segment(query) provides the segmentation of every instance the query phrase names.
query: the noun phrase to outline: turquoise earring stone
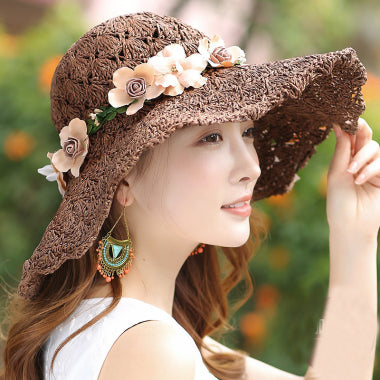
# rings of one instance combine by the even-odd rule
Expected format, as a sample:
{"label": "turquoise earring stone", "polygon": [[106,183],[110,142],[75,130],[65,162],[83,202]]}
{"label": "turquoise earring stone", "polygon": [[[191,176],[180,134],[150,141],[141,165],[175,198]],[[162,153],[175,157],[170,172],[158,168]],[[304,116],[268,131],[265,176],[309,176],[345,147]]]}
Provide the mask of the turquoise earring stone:
{"label": "turquoise earring stone", "polygon": [[118,245],[113,244],[112,246],[112,250],[113,258],[116,259],[119,255],[122,249],[122,247]]}
{"label": "turquoise earring stone", "polygon": [[106,282],[110,282],[114,277],[115,275],[122,277],[129,272],[134,256],[132,246],[132,242],[130,239],[124,240],[117,240],[108,234],[100,242],[97,250],[98,254],[98,264],[97,268],[101,275],[105,278]]}

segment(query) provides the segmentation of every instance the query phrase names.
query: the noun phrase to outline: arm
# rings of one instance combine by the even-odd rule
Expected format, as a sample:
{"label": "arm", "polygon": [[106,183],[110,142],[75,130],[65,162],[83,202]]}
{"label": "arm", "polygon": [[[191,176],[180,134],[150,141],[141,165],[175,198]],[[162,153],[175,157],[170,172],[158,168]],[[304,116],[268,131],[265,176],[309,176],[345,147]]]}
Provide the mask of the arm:
{"label": "arm", "polygon": [[[351,380],[372,380],[377,332],[377,286],[376,263],[377,237],[380,221],[380,155],[379,144],[372,140],[372,130],[363,119],[359,119],[357,135],[350,135],[342,131],[338,126],[333,126],[337,136],[335,151],[329,168],[327,184],[327,217],[330,229],[329,241],[330,245],[330,270],[329,289],[321,333],[317,339],[312,359],[313,379],[322,380],[338,379]],[[356,170],[351,168],[352,162],[357,162]],[[358,180],[361,174],[365,175],[364,180]]]}
{"label": "arm", "polygon": [[335,379],[355,380],[353,379],[368,380],[372,379],[372,375],[375,353],[377,329],[377,293],[376,270],[376,254],[377,240],[375,236],[364,239],[354,239],[330,230],[330,278],[328,298],[323,319],[322,330],[317,339],[311,365],[316,379],[330,380]]}

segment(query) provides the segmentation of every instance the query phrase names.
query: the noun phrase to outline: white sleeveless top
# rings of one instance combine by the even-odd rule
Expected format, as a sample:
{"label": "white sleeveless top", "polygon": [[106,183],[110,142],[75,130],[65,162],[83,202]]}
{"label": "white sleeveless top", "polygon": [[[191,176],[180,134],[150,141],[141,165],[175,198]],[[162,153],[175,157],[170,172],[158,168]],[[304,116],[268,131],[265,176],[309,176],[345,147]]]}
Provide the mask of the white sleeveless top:
{"label": "white sleeveless top", "polygon": [[50,368],[52,358],[57,348],[65,339],[106,308],[112,301],[111,297],[105,298],[95,298],[83,300],[77,309],[61,324],[52,331],[44,347],[44,380],[69,380],[73,379],[90,380],[97,380],[104,361],[111,348],[120,335],[128,329],[144,321],[157,320],[162,321],[178,329],[179,333],[185,337],[193,347],[195,356],[195,373],[194,380],[210,380],[217,379],[208,370],[194,341],[184,328],[168,313],[157,307],[137,299],[122,297],[118,305],[110,313],[78,335],[63,347],[56,357],[52,372]]}

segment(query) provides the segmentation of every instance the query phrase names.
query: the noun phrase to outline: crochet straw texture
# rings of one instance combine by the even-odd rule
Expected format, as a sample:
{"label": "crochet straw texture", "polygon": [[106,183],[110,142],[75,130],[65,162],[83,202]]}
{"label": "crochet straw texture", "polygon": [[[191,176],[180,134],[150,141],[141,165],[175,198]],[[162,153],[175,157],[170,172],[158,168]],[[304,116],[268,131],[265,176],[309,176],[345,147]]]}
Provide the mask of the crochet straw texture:
{"label": "crochet straw texture", "polygon": [[[162,95],[148,103],[134,115],[121,114],[111,121],[105,123],[99,131],[90,137],[89,151],[77,178],[68,173],[63,174],[67,184],[67,191],[59,208],[30,259],[25,262],[19,292],[24,298],[33,298],[39,293],[44,277],[53,272],[66,260],[81,258],[97,240],[100,229],[109,212],[115,191],[120,181],[136,163],[142,152],[167,139],[177,128],[252,119],[258,130],[254,143],[258,155],[262,172],[253,194],[254,201],[277,194],[283,194],[291,189],[296,172],[304,166],[315,151],[315,146],[327,137],[335,121],[346,131],[353,134],[357,129],[357,118],[365,109],[360,87],[366,82],[366,73],[354,50],[348,48],[341,51],[319,54],[254,65],[240,65],[227,68],[208,68],[203,75],[208,78],[207,83],[198,89],[188,88],[182,94],[173,97]],[[197,52],[199,40],[205,35],[176,18],[143,12],[111,19],[93,28],[79,39],[63,57],[54,75],[51,91],[51,117],[58,132],[76,117],[87,120],[91,112],[103,105],[108,106],[107,92],[114,87],[112,80],[114,71],[123,66],[133,68],[172,43],[182,44],[187,55]]]}

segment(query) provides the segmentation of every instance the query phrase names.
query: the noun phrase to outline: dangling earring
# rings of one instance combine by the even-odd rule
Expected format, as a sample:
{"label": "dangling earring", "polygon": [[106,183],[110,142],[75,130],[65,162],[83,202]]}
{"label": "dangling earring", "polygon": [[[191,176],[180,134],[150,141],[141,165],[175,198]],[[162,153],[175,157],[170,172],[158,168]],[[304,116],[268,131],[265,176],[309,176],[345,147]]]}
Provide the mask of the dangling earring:
{"label": "dangling earring", "polygon": [[190,256],[196,255],[197,254],[202,253],[204,252],[205,244],[201,243],[203,244],[199,244],[190,254]]}
{"label": "dangling earring", "polygon": [[[115,272],[120,278],[127,274],[132,264],[132,259],[134,258],[132,246],[132,241],[131,241],[125,215],[125,210],[126,206],[124,206],[122,213],[112,228],[103,239],[99,241],[99,245],[97,249],[98,255],[98,262],[97,269],[107,282],[109,282],[114,279]],[[111,234],[113,230],[119,221],[123,214],[128,237],[127,240],[118,240],[112,237]]]}

